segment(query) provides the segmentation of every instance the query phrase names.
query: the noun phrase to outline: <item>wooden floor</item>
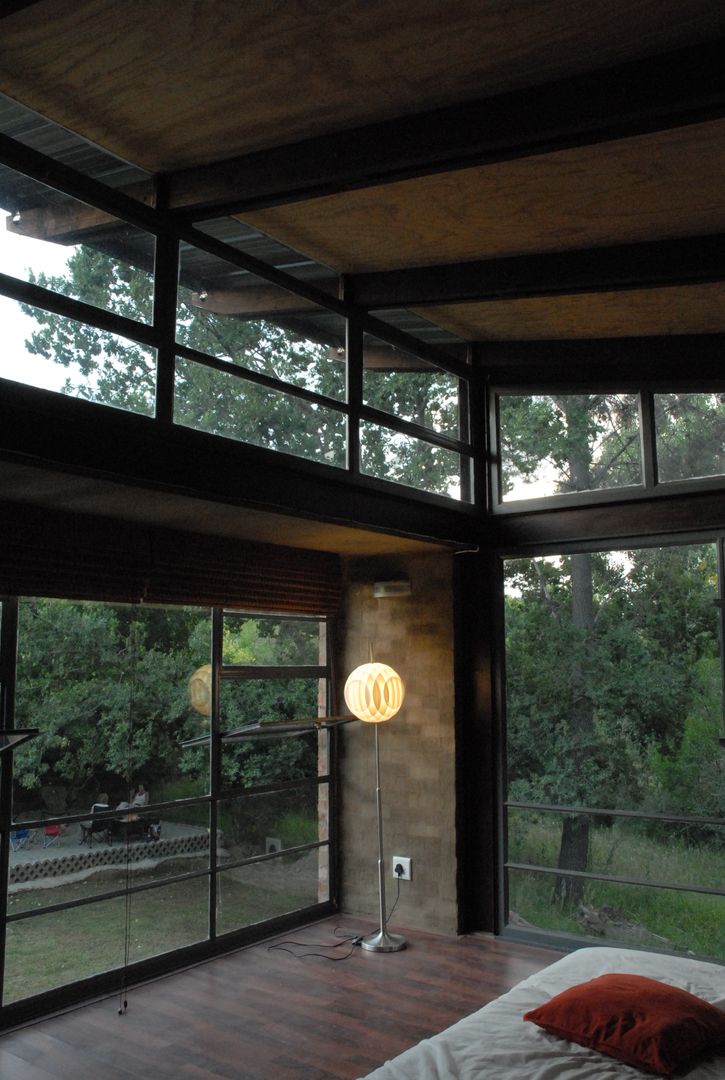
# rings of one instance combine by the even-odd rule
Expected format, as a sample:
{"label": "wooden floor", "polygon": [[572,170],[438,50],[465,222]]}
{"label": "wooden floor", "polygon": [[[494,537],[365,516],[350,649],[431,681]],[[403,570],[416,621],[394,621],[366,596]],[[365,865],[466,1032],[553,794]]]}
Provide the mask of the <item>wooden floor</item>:
{"label": "wooden floor", "polygon": [[[409,931],[407,950],[392,954],[372,954],[358,948],[343,962],[333,963],[312,955],[300,959],[262,943],[130,991],[126,1015],[118,1015],[118,998],[101,1001],[0,1036],[0,1076],[5,1080],[162,1080],[230,1078],[237,1080],[323,1080],[360,1077],[422,1038],[445,1027],[557,958],[561,954],[486,937],[452,938]],[[293,939],[310,945],[336,942],[335,931],[359,935],[375,928],[369,924],[340,916],[278,938],[275,943]],[[348,947],[323,952],[344,955]],[[306,947],[290,946],[295,953],[307,952]]]}

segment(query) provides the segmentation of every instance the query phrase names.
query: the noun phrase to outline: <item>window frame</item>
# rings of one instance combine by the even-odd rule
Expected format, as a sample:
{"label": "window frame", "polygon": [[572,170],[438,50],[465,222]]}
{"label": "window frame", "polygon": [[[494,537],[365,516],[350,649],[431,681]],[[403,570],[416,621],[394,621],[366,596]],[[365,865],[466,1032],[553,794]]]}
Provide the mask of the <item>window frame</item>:
{"label": "window frame", "polygon": [[[11,832],[18,826],[13,821],[13,754],[0,755],[0,924],[0,1031],[98,993],[114,992],[120,986],[152,978],[284,930],[337,911],[339,852],[337,777],[337,731],[328,728],[328,771],[311,778],[235,789],[221,784],[221,735],[219,713],[221,680],[240,678],[253,669],[222,665],[223,611],[258,619],[314,622],[325,626],[326,662],[312,667],[316,678],[324,679],[328,713],[334,688],[332,646],[334,641],[333,620],[329,615],[277,614],[216,606],[185,605],[209,611],[211,618],[210,658],[212,669],[212,700],[209,733],[209,791],[205,794],[149,804],[153,812],[192,807],[208,807],[210,837],[217,834],[220,804],[229,799],[308,786],[327,786],[329,811],[327,840],[234,861],[218,861],[217,845],[210,843],[205,851],[208,866],[138,884],[130,883],[95,894],[8,914]],[[195,943],[162,951],[144,960],[137,961],[7,1003],[3,999],[6,929],[15,923],[99,903],[160,890],[167,886],[207,878],[208,926],[206,938]],[[328,851],[328,898],[314,904],[218,934],[216,922],[218,876],[222,871],[323,847]],[[0,601],[0,719],[4,727],[13,728],[20,597],[1,596]],[[55,824],[72,824],[89,818],[87,813],[48,815],[22,823],[30,829]],[[286,668],[261,668],[267,676]],[[119,812],[110,809],[103,816],[113,819]],[[103,600],[97,602],[112,607],[119,605]],[[285,669],[297,675],[300,668]]]}

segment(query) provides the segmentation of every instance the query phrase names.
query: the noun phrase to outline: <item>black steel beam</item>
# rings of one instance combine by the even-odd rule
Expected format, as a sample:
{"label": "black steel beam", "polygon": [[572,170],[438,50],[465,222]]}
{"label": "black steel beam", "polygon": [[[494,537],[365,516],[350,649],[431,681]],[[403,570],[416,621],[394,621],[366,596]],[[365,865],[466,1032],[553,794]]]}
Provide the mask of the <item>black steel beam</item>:
{"label": "black steel beam", "polygon": [[497,258],[459,263],[350,275],[346,276],[347,300],[367,309],[378,310],[414,306],[617,291],[677,285],[698,284],[725,280],[725,235],[718,234],[621,245],[574,251]]}
{"label": "black steel beam", "polygon": [[5,0],[0,8],[0,20],[1,20],[27,8],[37,4],[40,0]]}
{"label": "black steel beam", "polygon": [[158,424],[155,420],[50,392],[3,381],[0,399],[0,461],[15,461],[114,481],[139,489],[173,492],[207,500],[353,526],[457,546],[470,545],[479,509],[431,494],[394,491],[384,482],[361,476],[351,479],[349,472],[174,425]]}
{"label": "black steel beam", "polygon": [[322,136],[170,174],[170,207],[195,219],[236,212],[405,179],[424,174],[513,159],[685,125],[725,116],[725,38],[553,82]]}
{"label": "black steel beam", "polygon": [[474,350],[474,370],[483,370],[489,383],[496,388],[524,387],[534,392],[555,385],[559,387],[593,387],[611,388],[622,391],[644,385],[649,389],[668,390],[710,390],[721,387],[725,381],[725,334],[707,334],[595,339],[478,343]]}

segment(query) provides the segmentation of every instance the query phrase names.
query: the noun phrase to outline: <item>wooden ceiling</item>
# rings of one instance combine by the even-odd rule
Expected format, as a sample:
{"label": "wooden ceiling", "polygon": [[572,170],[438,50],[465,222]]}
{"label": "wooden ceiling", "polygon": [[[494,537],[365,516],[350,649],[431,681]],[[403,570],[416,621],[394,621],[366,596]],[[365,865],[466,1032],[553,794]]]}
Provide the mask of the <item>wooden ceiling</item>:
{"label": "wooden ceiling", "polygon": [[[352,0],[332,6],[319,0],[280,0],[243,4],[226,0],[125,0],[41,0],[11,4],[0,34],[0,91],[149,171],[168,173],[173,205],[186,215],[231,213],[345,276],[349,297],[374,308],[407,306],[468,340],[507,341],[724,333],[725,260],[725,7],[720,0],[519,0]],[[552,285],[542,257],[576,255],[579,266]],[[707,259],[698,259],[697,242],[708,243]],[[410,273],[432,267],[425,280]],[[512,285],[510,260],[518,260]]]}

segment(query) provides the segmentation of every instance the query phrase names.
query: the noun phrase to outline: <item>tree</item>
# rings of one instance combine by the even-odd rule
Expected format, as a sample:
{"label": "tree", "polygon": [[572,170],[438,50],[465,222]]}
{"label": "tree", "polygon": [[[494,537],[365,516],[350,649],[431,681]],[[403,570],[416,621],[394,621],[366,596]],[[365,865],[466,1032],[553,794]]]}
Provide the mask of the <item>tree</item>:
{"label": "tree", "polygon": [[[337,401],[344,401],[346,375],[338,338],[322,341],[313,323],[253,319],[214,313],[193,302],[191,288],[179,288],[177,339],[179,343],[231,364],[281,381],[279,389],[271,389],[186,359],[177,360],[174,402],[175,421],[184,426],[343,468],[346,463],[346,421],[343,412],[285,394],[284,384],[303,387]],[[63,392],[145,415],[155,414],[155,361],[149,350],[117,335],[26,305],[22,309],[40,324],[26,345],[29,351],[58,363],[69,371]],[[31,282],[138,321],[149,322],[154,283],[148,272],[86,246],[78,249],[70,256],[66,275],[29,274]],[[432,492],[453,493],[460,482],[460,465],[451,452],[367,423],[363,440],[364,471]],[[457,432],[458,406],[456,379],[433,368],[420,372],[366,371],[366,400],[372,405],[421,425]]]}
{"label": "tree", "polygon": [[41,735],[16,754],[15,781],[31,794],[42,787],[62,787],[75,808],[94,788],[114,786],[119,800],[125,787],[143,779],[147,784],[173,773],[190,713],[186,688],[189,674],[200,661],[191,648],[197,624],[206,622],[206,657],[209,653],[208,614],[184,609],[153,609],[36,598],[20,601],[16,694],[16,725],[40,728]]}
{"label": "tree", "polygon": [[[566,805],[613,806],[620,792],[640,793],[648,737],[663,745],[668,737],[680,737],[691,684],[687,641],[697,641],[697,649],[717,650],[706,574],[687,574],[688,548],[657,553],[627,553],[631,574],[611,558],[580,552],[557,562],[533,561],[525,572],[517,571],[510,586],[514,594],[507,603],[509,632],[507,645],[509,741],[514,789],[539,789],[538,797]],[[639,442],[636,402],[632,396],[602,395],[531,395],[503,399],[501,415],[504,491],[534,476],[547,481],[551,492],[587,491],[639,482]],[[588,868],[590,818],[572,813],[563,817],[558,867],[582,872]],[[583,879],[562,875],[556,879],[555,899],[568,906],[578,903],[583,895]],[[533,735],[542,760],[528,760],[528,774],[516,767],[523,745]],[[702,638],[693,638],[682,622],[694,609]],[[527,649],[540,664],[537,671],[525,657]]]}
{"label": "tree", "polygon": [[[186,777],[196,781],[196,794],[209,790],[209,747],[183,750],[182,743],[208,730],[208,723],[189,707],[188,676],[210,656],[210,617],[206,609],[141,607],[35,598],[20,601],[16,705],[16,725],[40,728],[40,736],[17,751],[15,763],[16,796],[37,810],[39,791],[55,792],[57,805],[47,809],[84,809],[99,790],[107,790],[115,802],[140,781],[153,790]],[[316,679],[225,681],[222,699],[222,728],[229,731],[253,723],[316,717],[318,688]],[[316,775],[316,734],[301,737],[234,744],[223,753],[223,782],[244,786]],[[233,619],[225,638],[226,663],[256,665],[294,663],[304,646],[318,656],[319,630],[316,621],[282,624],[260,619]]]}
{"label": "tree", "polygon": [[[512,561],[509,565],[506,608],[507,696],[510,798],[576,807],[667,809],[691,814],[697,803],[707,813],[693,765],[695,750],[702,750],[707,738],[714,763],[713,790],[718,775],[715,730],[722,713],[717,622],[711,581],[717,565],[714,544],[591,554],[592,607],[590,625],[584,632],[576,623],[574,567],[575,557]],[[565,814],[575,828],[586,822],[586,849],[567,844],[567,832],[563,825],[558,864],[562,869],[588,869],[589,817]],[[556,900],[570,905],[579,902],[578,892],[555,889]]]}

